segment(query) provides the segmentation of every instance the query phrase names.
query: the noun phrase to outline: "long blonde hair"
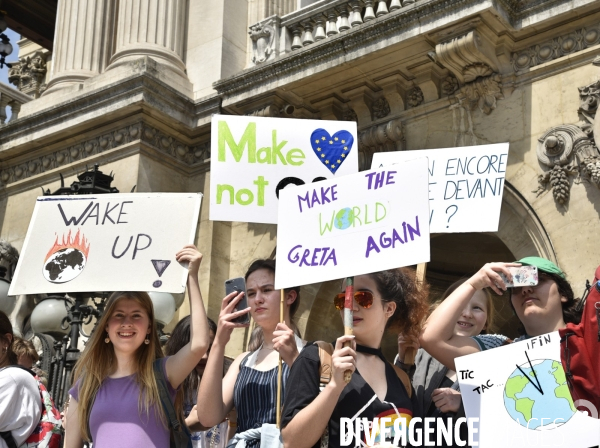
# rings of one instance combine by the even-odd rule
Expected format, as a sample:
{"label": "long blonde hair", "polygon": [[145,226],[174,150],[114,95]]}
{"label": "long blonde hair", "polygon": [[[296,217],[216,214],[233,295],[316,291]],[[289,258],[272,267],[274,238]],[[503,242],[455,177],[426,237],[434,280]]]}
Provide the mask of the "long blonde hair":
{"label": "long blonde hair", "polygon": [[107,302],[106,308],[97,325],[96,329],[87,342],[86,348],[75,366],[73,381],[79,381],[78,390],[78,405],[77,410],[81,434],[86,441],[91,442],[91,435],[88,430],[88,424],[92,406],[98,391],[106,377],[116,369],[116,358],[112,344],[104,341],[106,334],[105,329],[118,301],[125,299],[134,300],[140,304],[149,317],[151,332],[146,336],[151,343],[140,345],[135,354],[137,369],[136,381],[140,389],[138,408],[140,415],[148,415],[153,405],[159,419],[167,428],[166,419],[161,404],[156,380],[153,369],[153,362],[157,359],[163,357],[156,326],[152,302],[148,294],[144,292],[114,292]]}

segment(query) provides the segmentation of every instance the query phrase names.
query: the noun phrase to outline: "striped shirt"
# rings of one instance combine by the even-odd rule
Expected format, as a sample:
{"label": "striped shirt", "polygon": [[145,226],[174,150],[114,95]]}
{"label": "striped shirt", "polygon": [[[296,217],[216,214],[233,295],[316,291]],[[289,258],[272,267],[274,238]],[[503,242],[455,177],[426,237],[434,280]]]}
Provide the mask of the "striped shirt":
{"label": "striped shirt", "polygon": [[[234,404],[237,411],[237,432],[241,432],[255,428],[259,428],[265,423],[276,424],[276,406],[278,367],[265,371],[260,371],[248,366],[249,362],[251,355],[244,359],[240,365],[240,370],[234,388]],[[281,401],[283,404],[285,387],[289,371],[288,365],[282,362],[282,386]],[[246,442],[246,448],[256,448],[260,446],[260,439]]]}

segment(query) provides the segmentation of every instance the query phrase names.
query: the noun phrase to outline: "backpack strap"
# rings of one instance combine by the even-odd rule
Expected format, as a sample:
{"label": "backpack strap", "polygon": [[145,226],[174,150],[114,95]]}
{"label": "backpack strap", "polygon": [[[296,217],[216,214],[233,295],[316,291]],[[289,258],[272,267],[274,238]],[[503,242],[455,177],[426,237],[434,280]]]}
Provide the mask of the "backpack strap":
{"label": "backpack strap", "polygon": [[395,365],[392,365],[396,373],[396,374],[404,386],[408,395],[409,398],[412,398],[412,387],[411,383],[410,378],[406,372],[399,367]]}
{"label": "backpack strap", "polygon": [[179,431],[181,424],[178,419],[170,396],[169,395],[165,377],[162,371],[161,364],[162,358],[156,359],[153,364],[153,368],[158,388],[159,396],[162,406],[168,421],[169,427]]}
{"label": "backpack strap", "polygon": [[315,341],[315,345],[317,345],[318,349],[320,364],[319,374],[320,376],[320,384],[323,386],[327,385],[330,381],[332,374],[332,356],[334,349],[333,345],[324,341]]}

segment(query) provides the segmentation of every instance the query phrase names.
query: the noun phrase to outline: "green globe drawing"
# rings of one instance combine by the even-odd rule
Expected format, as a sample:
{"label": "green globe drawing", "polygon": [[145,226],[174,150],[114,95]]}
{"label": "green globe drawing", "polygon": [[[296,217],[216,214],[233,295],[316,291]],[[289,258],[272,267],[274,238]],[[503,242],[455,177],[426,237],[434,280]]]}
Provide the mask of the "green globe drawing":
{"label": "green globe drawing", "polygon": [[338,211],[336,215],[334,220],[334,224],[337,229],[343,230],[349,228],[353,224],[354,218],[353,212],[351,208],[345,208]]}
{"label": "green globe drawing", "polygon": [[[532,360],[530,364],[526,363],[515,369],[506,382],[504,390],[504,403],[510,417],[522,426],[533,430],[552,429],[565,423],[577,412],[568,387],[563,367],[559,361],[548,359],[541,360]],[[543,395],[538,389],[538,382]]]}

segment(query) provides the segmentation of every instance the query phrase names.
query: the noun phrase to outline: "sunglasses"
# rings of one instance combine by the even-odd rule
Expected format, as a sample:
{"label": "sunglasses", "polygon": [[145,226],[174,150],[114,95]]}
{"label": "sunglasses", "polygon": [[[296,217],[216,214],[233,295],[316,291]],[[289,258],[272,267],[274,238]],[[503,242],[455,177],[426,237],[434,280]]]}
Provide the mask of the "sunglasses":
{"label": "sunglasses", "polygon": [[[372,292],[368,291],[355,291],[354,294],[354,300],[362,307],[366,309],[370,308],[373,304],[374,297]],[[337,310],[343,310],[345,302],[345,293],[338,293],[334,298],[334,305]]]}

